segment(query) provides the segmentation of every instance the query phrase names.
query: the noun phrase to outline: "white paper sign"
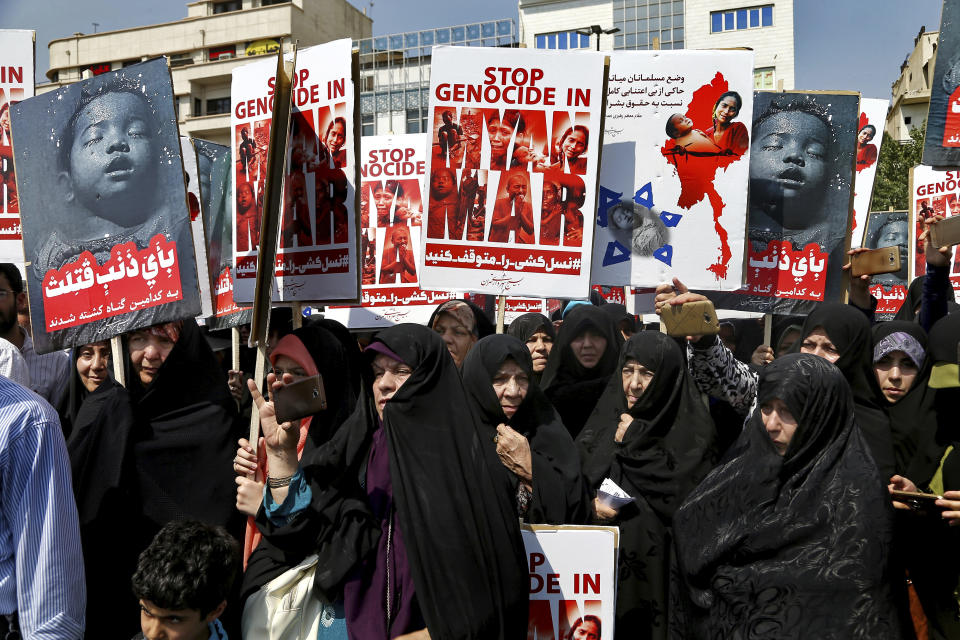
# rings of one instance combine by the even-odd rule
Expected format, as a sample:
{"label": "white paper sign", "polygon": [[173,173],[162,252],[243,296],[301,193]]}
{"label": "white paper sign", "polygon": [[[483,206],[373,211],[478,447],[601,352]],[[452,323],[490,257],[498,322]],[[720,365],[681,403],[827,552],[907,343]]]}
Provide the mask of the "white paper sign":
{"label": "white paper sign", "polygon": [[434,47],[431,74],[431,148],[428,161],[430,183],[426,217],[422,285],[427,288],[519,296],[585,298],[589,295],[591,254],[601,122],[604,54],[593,52],[569,52],[461,47]]}
{"label": "white paper sign", "polygon": [[[283,208],[276,260],[273,299],[274,303],[314,301],[356,301],[359,293],[359,242],[355,203],[357,181],[354,132],[354,89],[351,72],[351,40],[345,39],[299,50],[293,82],[293,105],[288,142]],[[272,97],[276,60],[272,57],[233,70],[231,125],[235,166],[234,187],[234,236],[235,274],[234,297],[238,303],[253,302],[260,221],[273,102]]]}
{"label": "white paper sign", "polygon": [[617,51],[611,58],[593,269],[594,283],[613,285],[655,286],[676,276],[693,289],[734,290],[742,285],[750,153],[750,127],[753,115],[753,53],[746,51]]}
{"label": "white paper sign", "polygon": [[854,204],[854,227],[851,239],[851,247],[861,247],[877,169],[878,160],[889,101],[884,99],[860,99],[861,110],[858,127]]}
{"label": "white paper sign", "polygon": [[[582,627],[596,634],[597,638],[614,638],[618,539],[620,530],[616,527],[525,525],[522,532],[528,562],[530,589],[528,637],[537,640],[559,640],[577,636],[576,629]],[[581,637],[591,637],[587,632]]]}

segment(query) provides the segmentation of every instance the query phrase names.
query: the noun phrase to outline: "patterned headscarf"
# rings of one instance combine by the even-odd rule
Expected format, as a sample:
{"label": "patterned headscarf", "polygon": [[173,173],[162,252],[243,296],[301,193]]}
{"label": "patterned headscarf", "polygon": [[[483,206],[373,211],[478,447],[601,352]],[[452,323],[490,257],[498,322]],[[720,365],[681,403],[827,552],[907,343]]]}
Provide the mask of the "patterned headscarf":
{"label": "patterned headscarf", "polygon": [[874,347],[873,360],[876,363],[888,354],[894,351],[903,351],[914,363],[918,369],[922,368],[925,357],[925,351],[918,341],[912,336],[904,332],[894,332],[881,339]]}
{"label": "patterned headscarf", "polygon": [[478,328],[474,314],[470,307],[464,302],[460,300],[451,300],[441,305],[437,311],[437,319],[441,313],[445,313],[451,316],[473,334],[478,335]]}

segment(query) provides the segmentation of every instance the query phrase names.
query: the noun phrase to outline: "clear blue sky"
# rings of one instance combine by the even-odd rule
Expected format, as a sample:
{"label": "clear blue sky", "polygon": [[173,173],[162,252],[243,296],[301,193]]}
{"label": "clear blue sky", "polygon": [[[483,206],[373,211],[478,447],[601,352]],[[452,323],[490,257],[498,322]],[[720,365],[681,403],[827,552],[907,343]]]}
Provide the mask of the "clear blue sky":
{"label": "clear blue sky", "polygon": [[[796,88],[801,89],[836,89],[859,90],[866,97],[889,97],[891,84],[898,77],[900,64],[912,48],[914,38],[922,25],[929,31],[938,30],[941,0],[795,0],[795,20]],[[48,65],[46,44],[53,39],[68,36],[78,31],[90,34],[96,21],[102,31],[176,20],[186,15],[186,3],[175,0],[71,0],[3,0],[3,28],[28,28],[37,30],[37,53],[38,79],[42,80]],[[374,21],[374,33],[379,34],[517,16],[517,0],[483,0],[479,2],[455,0],[350,0],[358,8],[367,8]]]}

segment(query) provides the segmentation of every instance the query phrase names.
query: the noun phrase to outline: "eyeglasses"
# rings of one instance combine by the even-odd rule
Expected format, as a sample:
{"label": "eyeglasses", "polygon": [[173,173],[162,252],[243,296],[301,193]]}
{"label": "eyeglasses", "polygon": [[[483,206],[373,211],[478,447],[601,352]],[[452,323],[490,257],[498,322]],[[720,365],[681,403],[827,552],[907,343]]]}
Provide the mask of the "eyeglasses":
{"label": "eyeglasses", "polygon": [[10,290],[4,290],[0,289],[0,300],[4,300],[9,296],[16,296],[17,292]]}

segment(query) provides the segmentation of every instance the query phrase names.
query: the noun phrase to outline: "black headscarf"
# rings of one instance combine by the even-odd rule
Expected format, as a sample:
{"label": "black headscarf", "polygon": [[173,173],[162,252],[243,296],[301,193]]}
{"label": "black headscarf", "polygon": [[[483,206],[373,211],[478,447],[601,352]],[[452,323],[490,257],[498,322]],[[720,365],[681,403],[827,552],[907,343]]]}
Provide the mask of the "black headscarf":
{"label": "black headscarf", "polygon": [[857,423],[885,483],[897,470],[894,452],[891,419],[887,409],[889,405],[880,392],[873,369],[872,356],[873,339],[869,322],[863,312],[850,305],[835,303],[821,303],[805,320],[800,338],[795,345],[795,351],[799,351],[804,340],[816,327],[821,327],[838,350],[839,357],[834,364],[844,375],[853,393]]}
{"label": "black headscarf", "polygon": [[[550,524],[577,524],[586,522],[589,504],[575,445],[555,410],[534,380],[531,355],[525,344],[514,336],[494,335],[480,340],[466,357],[462,371],[463,383],[481,434],[481,442],[492,452],[491,461],[496,476],[502,476],[508,488],[507,500],[514,498],[520,480],[499,461],[492,441],[499,424],[507,424],[528,439],[532,454],[533,496],[525,518],[528,522]],[[526,373],[530,381],[527,393],[520,407],[510,420],[504,413],[490,381],[507,358],[512,358]]]}
{"label": "black headscarf", "polygon": [[[683,354],[676,341],[659,332],[648,331],[635,334],[622,346],[617,371],[610,376],[605,390],[577,441],[584,457],[584,471],[592,492],[608,477],[634,498],[635,502],[622,508],[616,520],[621,532],[617,613],[617,637],[665,638],[667,633],[667,610],[670,560],[671,519],[679,505],[715,464],[717,433],[711,416],[687,370]],[[654,372],[654,376],[638,401],[628,409],[620,370],[630,358]],[[620,418],[625,412],[635,419],[619,444],[614,440]]]}
{"label": "black headscarf", "polygon": [[126,612],[135,611],[136,603],[128,589],[117,591],[117,585],[127,583],[136,567],[136,557],[142,549],[136,536],[126,534],[138,519],[140,501],[135,491],[131,447],[134,436],[134,420],[128,392],[110,376],[91,392],[86,391],[77,371],[76,364],[81,348],[73,349],[69,387],[61,408],[64,424],[71,426],[66,443],[72,470],[72,481],[79,519],[87,586],[86,628],[90,637],[131,636],[138,628],[137,617]]}
{"label": "black headscarf", "polygon": [[923,284],[925,276],[918,276],[912,280],[908,288],[906,297],[895,316],[895,320],[915,322],[919,313],[919,306],[922,301]]}
{"label": "black headscarf", "polygon": [[151,383],[144,389],[128,358],[127,374],[137,428],[134,455],[144,516],[155,529],[172,520],[194,519],[226,527],[231,534],[242,540],[243,518],[235,508],[236,488],[232,466],[237,440],[244,431],[243,425],[239,424],[236,406],[227,386],[225,375],[194,319],[182,320],[179,337]]}
{"label": "black headscarf", "polygon": [[[909,391],[896,403],[886,402],[886,411],[890,417],[891,433],[897,473],[905,473],[910,463],[916,455],[919,444],[926,441],[936,430],[936,415],[933,404],[936,390],[928,387],[928,383],[931,366],[930,358],[926,357],[918,369],[918,373]],[[887,336],[899,332],[905,333],[917,340],[921,347],[927,349],[927,335],[917,322],[894,320],[876,324],[872,330],[874,347]],[[882,391],[878,387],[878,391],[882,396]],[[876,375],[873,380],[876,384]]]}
{"label": "black headscarf", "polygon": [[[569,312],[561,325],[558,337],[552,349],[541,380],[541,386],[559,413],[567,430],[576,438],[603,392],[609,378],[617,366],[617,359],[623,340],[609,316],[598,307],[590,305],[578,305]],[[572,351],[571,342],[590,328],[607,339],[606,348],[599,362],[589,370],[581,365]]]}
{"label": "black headscarf", "polygon": [[619,330],[620,323],[626,321],[629,329],[631,333],[635,333],[637,329],[637,325],[635,316],[629,313],[625,305],[617,303],[608,303],[599,307],[602,311],[608,315]]}
{"label": "black headscarf", "polygon": [[510,323],[507,334],[515,337],[525,343],[536,333],[541,330],[547,333],[552,339],[556,339],[556,333],[552,321],[544,315],[539,313],[532,312],[520,315]]}
{"label": "black headscarf", "polygon": [[[518,639],[526,637],[528,599],[523,545],[513,505],[495,487],[480,434],[470,412],[457,370],[439,335],[421,325],[403,324],[386,329],[375,337],[413,369],[413,373],[385,406],[383,423],[387,437],[392,490],[421,613],[433,638],[491,638]],[[361,482],[373,434],[379,424],[369,385],[365,385],[356,409],[331,442],[304,457],[301,464],[312,491],[311,508],[283,528],[274,527],[261,513],[256,521],[266,537],[285,549],[315,548],[319,555],[315,586],[328,597],[337,593],[358,564],[377,547],[380,525],[371,513]]]}
{"label": "black headscarf", "polygon": [[760,406],[776,397],[785,402],[799,424],[785,455],[779,456],[763,426],[761,411],[757,409],[725,459],[690,495],[673,518],[678,564],[677,607],[670,615],[681,637],[706,638],[762,637],[767,638],[902,638],[900,623],[887,562],[893,533],[893,514],[888,495],[855,422],[852,396],[840,370],[824,359],[808,354],[789,354],[766,366],[761,374],[758,393]]}

